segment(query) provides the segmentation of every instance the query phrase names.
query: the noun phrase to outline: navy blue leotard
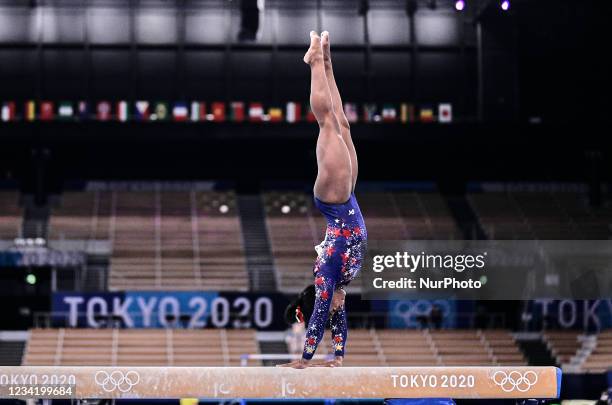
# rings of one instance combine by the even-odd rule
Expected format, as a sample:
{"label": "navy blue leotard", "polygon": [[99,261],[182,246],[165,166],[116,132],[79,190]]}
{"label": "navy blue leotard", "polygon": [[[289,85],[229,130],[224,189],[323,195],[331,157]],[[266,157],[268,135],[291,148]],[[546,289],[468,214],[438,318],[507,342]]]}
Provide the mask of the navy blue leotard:
{"label": "navy blue leotard", "polygon": [[[318,254],[313,270],[316,295],[314,309],[308,325],[303,355],[304,360],[312,358],[324,334],[325,326],[328,321],[333,292],[349,284],[357,275],[361,267],[365,253],[367,238],[367,233],[363,217],[354,194],[352,194],[346,203],[338,204],[333,204],[322,202],[315,197],[314,201],[316,206],[327,219],[326,236],[322,243],[315,248]],[[344,356],[344,350],[347,338],[347,324],[345,306],[331,314],[332,347],[336,356]]]}

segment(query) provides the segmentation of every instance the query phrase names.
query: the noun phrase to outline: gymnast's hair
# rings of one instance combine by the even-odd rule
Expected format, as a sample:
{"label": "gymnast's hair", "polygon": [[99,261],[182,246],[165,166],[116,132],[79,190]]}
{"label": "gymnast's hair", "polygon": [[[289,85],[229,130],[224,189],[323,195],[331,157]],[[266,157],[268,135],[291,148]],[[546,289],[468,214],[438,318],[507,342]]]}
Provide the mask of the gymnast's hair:
{"label": "gymnast's hair", "polygon": [[302,290],[296,299],[289,304],[285,310],[285,321],[290,325],[299,322],[304,322],[307,326],[308,324],[314,308],[315,296],[315,289],[314,285],[310,285]]}

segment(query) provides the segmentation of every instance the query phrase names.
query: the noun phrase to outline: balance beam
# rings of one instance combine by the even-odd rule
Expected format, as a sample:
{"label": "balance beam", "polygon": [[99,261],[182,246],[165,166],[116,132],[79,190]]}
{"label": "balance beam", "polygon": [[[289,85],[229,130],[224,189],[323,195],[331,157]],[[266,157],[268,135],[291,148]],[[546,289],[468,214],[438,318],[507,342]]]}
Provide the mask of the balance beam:
{"label": "balance beam", "polygon": [[[16,387],[24,387],[26,396],[38,398],[51,398],[105,399],[118,398],[158,399],[196,398],[293,399],[316,398],[351,398],[355,399],[380,398],[557,398],[560,390],[561,372],[555,367],[357,367],[296,369],[268,367],[101,367],[1,366],[0,371],[0,398],[15,398]],[[44,391],[50,385],[58,387],[72,388],[70,395]]]}

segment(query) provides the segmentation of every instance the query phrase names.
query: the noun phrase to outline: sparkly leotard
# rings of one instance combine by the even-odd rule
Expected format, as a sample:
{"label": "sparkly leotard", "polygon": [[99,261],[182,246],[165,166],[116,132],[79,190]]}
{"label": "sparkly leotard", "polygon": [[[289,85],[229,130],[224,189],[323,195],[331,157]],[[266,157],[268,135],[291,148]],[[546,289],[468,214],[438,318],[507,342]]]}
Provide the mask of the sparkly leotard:
{"label": "sparkly leotard", "polygon": [[[303,359],[311,359],[324,333],[329,314],[333,292],[349,284],[357,275],[361,267],[365,253],[367,238],[365,223],[355,196],[352,194],[347,202],[340,204],[332,204],[323,202],[315,198],[314,203],[327,220],[326,236],[323,242],[315,248],[318,254],[313,270],[315,279],[316,296],[314,309],[308,325],[303,355]],[[336,356],[343,356],[347,337],[347,326],[345,306],[331,314],[332,346]]]}

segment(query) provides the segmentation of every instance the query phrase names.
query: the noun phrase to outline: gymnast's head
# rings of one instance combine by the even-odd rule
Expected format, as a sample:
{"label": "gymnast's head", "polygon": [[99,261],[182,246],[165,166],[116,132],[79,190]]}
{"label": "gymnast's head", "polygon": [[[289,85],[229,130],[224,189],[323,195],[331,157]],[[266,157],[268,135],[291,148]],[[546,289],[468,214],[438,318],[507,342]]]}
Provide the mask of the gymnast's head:
{"label": "gymnast's head", "polygon": [[303,322],[307,325],[313,312],[315,300],[315,289],[314,285],[309,285],[300,292],[297,298],[288,305],[285,311],[285,320],[290,325]]}

